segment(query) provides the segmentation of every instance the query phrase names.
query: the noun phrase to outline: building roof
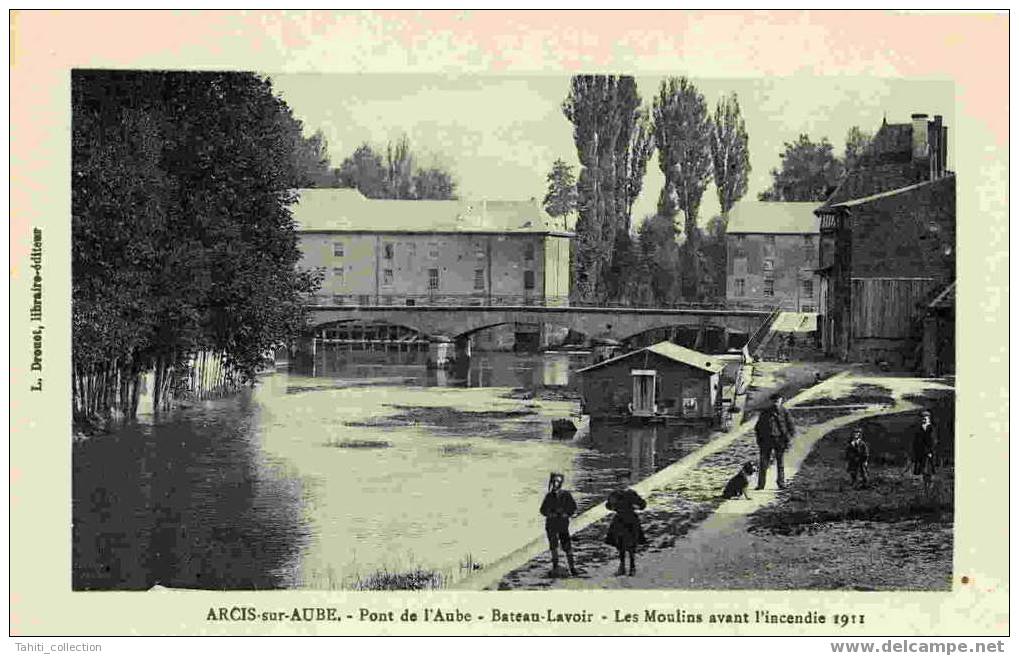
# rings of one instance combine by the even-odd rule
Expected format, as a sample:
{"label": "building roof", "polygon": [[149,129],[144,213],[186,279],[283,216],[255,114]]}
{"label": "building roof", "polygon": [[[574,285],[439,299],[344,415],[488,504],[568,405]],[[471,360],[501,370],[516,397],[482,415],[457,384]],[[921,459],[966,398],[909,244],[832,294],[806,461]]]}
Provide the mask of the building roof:
{"label": "building roof", "polygon": [[782,234],[817,234],[819,230],[819,220],[813,213],[820,203],[814,202],[785,202],[741,201],[730,210],[726,232],[730,234],[739,233]]}
{"label": "building roof", "polygon": [[697,351],[680,346],[668,341],[663,341],[651,346],[645,347],[578,370],[579,374],[606,366],[637,355],[641,353],[650,352],[674,361],[711,373],[717,373],[725,367],[725,360],[719,356],[714,356],[701,353]]}
{"label": "building roof", "polygon": [[879,200],[902,194],[910,193],[949,180],[954,184],[954,174],[948,172],[945,176],[934,180],[929,180],[869,195],[861,198],[857,198],[841,202],[828,204],[818,208],[818,212],[843,208],[850,208],[862,205]]}
{"label": "building roof", "polygon": [[536,200],[528,201],[411,200],[368,199],[355,189],[341,188],[298,189],[299,200],[292,209],[298,232],[352,232],[554,234],[571,237],[572,233],[556,228],[555,220],[544,211]]}

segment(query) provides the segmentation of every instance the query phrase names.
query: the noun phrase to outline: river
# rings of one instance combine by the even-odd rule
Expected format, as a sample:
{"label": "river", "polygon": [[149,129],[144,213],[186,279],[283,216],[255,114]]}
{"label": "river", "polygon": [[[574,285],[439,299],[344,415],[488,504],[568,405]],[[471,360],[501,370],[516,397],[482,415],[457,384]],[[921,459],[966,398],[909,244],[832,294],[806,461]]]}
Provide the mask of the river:
{"label": "river", "polygon": [[580,404],[567,398],[577,384],[575,370],[588,364],[588,355],[475,353],[467,372],[426,372],[421,354],[336,353],[320,355],[313,375],[281,372],[262,376],[254,388],[226,399],[197,403],[157,417],[146,416],[116,432],[73,444],[73,585],[75,589],[146,589],[154,586],[212,589],[349,588],[380,572],[429,571],[450,581],[542,535],[543,520],[537,512],[550,470],[562,471],[582,508],[602,502],[622,471],[632,471],[635,480],[667,466],[708,440],[707,429],[595,425],[583,440],[553,440],[550,420],[573,415]]}

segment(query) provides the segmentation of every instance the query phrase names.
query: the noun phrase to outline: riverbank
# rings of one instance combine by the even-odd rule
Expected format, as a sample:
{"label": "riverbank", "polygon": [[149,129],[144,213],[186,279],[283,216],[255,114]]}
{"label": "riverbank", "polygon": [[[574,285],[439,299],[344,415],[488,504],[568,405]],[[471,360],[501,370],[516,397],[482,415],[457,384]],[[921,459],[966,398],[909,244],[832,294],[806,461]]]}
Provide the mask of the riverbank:
{"label": "riverbank", "polygon": [[[633,487],[648,500],[648,508],[642,515],[649,543],[640,554],[637,577],[615,577],[616,552],[602,542],[609,519],[607,510],[575,527],[577,558],[584,570],[579,578],[552,578],[543,538],[533,544],[534,555],[525,563],[505,563],[503,573],[487,572],[484,587],[506,589],[645,587],[694,588],[841,588],[850,584],[873,587],[880,575],[863,580],[827,566],[836,552],[849,569],[880,562],[886,571],[899,567],[903,574],[887,578],[886,589],[941,589],[951,572],[951,473],[941,476],[941,492],[929,508],[916,506],[905,491],[909,478],[900,479],[890,488],[884,467],[896,467],[890,456],[903,452],[901,441],[887,436],[903,434],[900,423],[909,420],[917,403],[950,405],[951,388],[932,381],[904,378],[872,378],[850,369],[797,393],[789,402],[799,433],[786,458],[787,475],[793,483],[785,491],[753,491],[751,500],[721,501],[719,491],[743,462],[757,458],[752,419],[678,463]],[[844,489],[844,462],[841,457],[847,426],[873,418],[875,460],[884,464],[875,469],[874,487],[859,494]],[[796,364],[764,363],[763,375],[753,384],[759,398],[775,388],[790,394],[805,381],[815,380],[813,371]],[[888,498],[901,500],[894,526],[866,524],[889,519],[867,504]],[[891,549],[889,541],[871,539],[889,527],[905,546],[905,553],[924,553],[924,557],[902,570],[904,549]],[[821,507],[831,510],[825,530],[791,529],[801,536],[790,540],[781,534],[785,527],[811,526]],[[880,546],[858,548],[860,558],[844,556],[868,540],[884,547],[885,560],[876,559]],[[835,484],[834,493],[821,494]],[[757,571],[772,573],[754,578]]]}

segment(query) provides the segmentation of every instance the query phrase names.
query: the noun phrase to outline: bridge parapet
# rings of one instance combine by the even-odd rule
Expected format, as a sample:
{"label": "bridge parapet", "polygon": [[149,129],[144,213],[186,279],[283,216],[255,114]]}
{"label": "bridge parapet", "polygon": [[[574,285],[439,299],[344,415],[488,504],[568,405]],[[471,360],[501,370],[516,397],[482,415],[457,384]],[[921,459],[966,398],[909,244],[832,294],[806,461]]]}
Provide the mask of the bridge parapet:
{"label": "bridge parapet", "polygon": [[311,299],[309,306],[318,308],[405,307],[447,307],[451,306],[477,308],[530,306],[546,307],[643,310],[740,310],[766,312],[772,311],[774,307],[757,303],[727,302],[658,304],[650,306],[630,301],[619,302],[581,301],[564,296],[545,296],[537,294],[490,294],[483,292],[467,294],[435,293],[424,294],[317,295]]}
{"label": "bridge parapet", "polygon": [[553,324],[593,337],[608,337],[621,341],[653,329],[675,327],[715,328],[751,335],[766,321],[771,313],[767,310],[708,307],[670,308],[646,308],[524,305],[489,306],[465,305],[404,306],[355,305],[309,306],[313,328],[327,324],[350,321],[382,322],[409,328],[425,335],[446,335],[453,338],[464,337],[485,329],[506,324]]}

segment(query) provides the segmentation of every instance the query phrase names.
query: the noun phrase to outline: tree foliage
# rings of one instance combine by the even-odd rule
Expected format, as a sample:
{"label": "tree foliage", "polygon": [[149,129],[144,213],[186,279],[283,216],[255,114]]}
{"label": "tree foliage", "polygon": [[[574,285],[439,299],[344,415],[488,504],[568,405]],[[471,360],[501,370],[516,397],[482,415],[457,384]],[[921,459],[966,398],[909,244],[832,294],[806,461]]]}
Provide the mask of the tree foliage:
{"label": "tree foliage", "polygon": [[639,195],[647,162],[653,148],[647,116],[632,76],[578,75],[572,77],[568,95],[562,106],[564,115],[573,125],[573,135],[581,166],[577,183],[577,200],[578,216],[573,264],[575,293],[581,300],[609,300],[620,291],[616,287],[618,266],[613,267],[614,260],[625,257],[633,203]]}
{"label": "tree foliage", "polygon": [[785,144],[784,151],[780,154],[781,166],[771,171],[773,182],[771,188],[759,194],[759,200],[795,202],[800,201],[822,201],[828,197],[837,185],[844,171],[844,165],[834,154],[832,145],[826,137],[815,143],[805,134],[801,134],[795,142]]}
{"label": "tree foliage", "polygon": [[712,172],[710,144],[712,134],[707,105],[703,96],[686,77],[670,77],[662,82],[653,104],[655,138],[659,156],[659,164],[666,181],[659,205],[659,215],[676,216],[679,211],[683,213],[683,228],[687,241],[695,242],[697,237],[697,220],[700,204]]}
{"label": "tree foliage", "polygon": [[451,173],[437,164],[426,167],[419,167],[408,138],[404,136],[394,142],[387,142],[384,155],[368,143],[361,144],[351,155],[344,159],[336,173],[337,186],[357,189],[368,198],[382,199],[429,200],[446,200],[456,198],[456,182]]}
{"label": "tree foliage", "polygon": [[577,195],[576,178],[572,167],[560,158],[554,162],[551,170],[546,178],[548,184],[546,194],[543,200],[543,207],[550,216],[565,220],[577,210]]}
{"label": "tree foliage", "polygon": [[294,189],[306,180],[307,153],[300,123],[273,92],[270,80],[247,73],[76,71],[72,76],[72,188],[73,360],[76,416],[101,415],[116,407],[131,414],[137,405],[137,375],[144,370],[156,370],[156,396],[168,393],[173,379],[199,351],[220,353],[228,370],[241,381],[251,377],[267,351],[288,343],[304,326],[303,299],[316,287],[313,275],[295,269],[300,256],[290,210]]}
{"label": "tree foliage", "polygon": [[749,156],[748,137],[736,93],[723,98],[718,102],[711,125],[711,138],[710,145],[715,185],[722,214],[726,216],[732,206],[746,194],[750,169]]}
{"label": "tree foliage", "polygon": [[846,143],[843,160],[844,166],[846,171],[856,168],[872,140],[873,136],[869,133],[863,131],[857,126],[853,126],[848,131],[846,137]]}

